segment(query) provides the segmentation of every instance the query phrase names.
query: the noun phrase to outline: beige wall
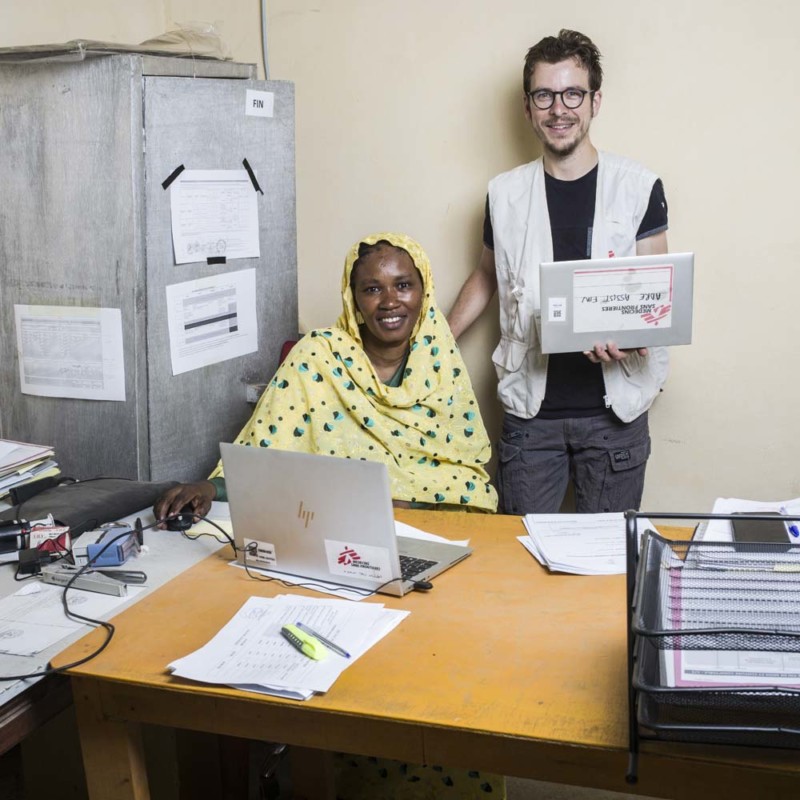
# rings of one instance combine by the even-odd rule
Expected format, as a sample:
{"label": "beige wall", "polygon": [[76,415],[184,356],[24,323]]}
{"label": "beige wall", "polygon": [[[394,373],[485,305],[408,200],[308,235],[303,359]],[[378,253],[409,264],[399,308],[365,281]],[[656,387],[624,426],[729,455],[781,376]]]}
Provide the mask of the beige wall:
{"label": "beige wall", "polygon": [[[346,249],[360,234],[389,227],[417,237],[432,257],[440,304],[447,310],[479,253],[484,192],[490,176],[539,155],[520,111],[520,72],[526,47],[564,25],[592,35],[605,56],[604,100],[592,133],[598,146],[640,159],[663,177],[671,210],[670,247],[697,252],[694,345],[673,349],[673,374],[652,412],[653,450],[645,499],[646,508],[706,510],[717,495],[779,499],[800,494],[797,350],[800,346],[800,229],[795,189],[800,183],[800,152],[796,140],[800,119],[796,57],[800,44],[800,11],[795,4],[773,0],[675,0],[671,3],[575,0],[547,3],[516,0],[273,0],[269,2],[271,77],[295,80],[297,95],[297,158],[300,315],[306,326],[329,324],[338,312],[339,270]],[[216,21],[237,60],[260,61],[259,1],[255,0],[141,0],[137,3],[75,0],[67,12],[61,0],[5,1],[0,12],[0,46],[83,37],[135,42],[163,31],[171,21]],[[496,432],[498,419],[489,354],[496,337],[496,313],[490,314],[463,338],[462,346],[489,425]]]}

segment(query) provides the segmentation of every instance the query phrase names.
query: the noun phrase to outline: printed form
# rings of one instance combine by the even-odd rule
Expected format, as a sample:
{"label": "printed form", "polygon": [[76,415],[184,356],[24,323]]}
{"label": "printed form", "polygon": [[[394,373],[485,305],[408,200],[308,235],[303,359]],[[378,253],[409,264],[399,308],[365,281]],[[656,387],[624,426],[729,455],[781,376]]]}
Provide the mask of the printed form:
{"label": "printed form", "polygon": [[257,351],[258,347],[258,332],[256,308],[256,288],[255,269],[247,269],[166,286],[168,323],[173,376],[178,374]]}
{"label": "printed form", "polygon": [[[544,566],[553,571],[587,575],[612,574],[624,574],[626,570],[626,536],[625,519],[623,513],[604,513],[600,514],[530,514],[525,516],[523,521],[529,536],[517,537],[524,547]],[[637,520],[639,536],[646,529],[655,530],[650,521],[643,518]]]}
{"label": "printed form", "polygon": [[210,258],[258,258],[260,254],[257,196],[249,175],[245,170],[184,170],[170,186],[170,196],[173,243],[176,264],[206,261]]}
{"label": "printed form", "polygon": [[[274,598],[251,597],[224,628],[206,645],[193,653],[170,664],[168,668],[177,676],[201,682],[232,685],[236,688],[298,699],[307,699],[315,692],[326,692],[343,671],[401,622],[410,612],[383,608],[382,604],[356,604],[342,600],[323,600],[299,596],[281,595]],[[281,634],[281,626],[300,621],[351,653],[349,659],[330,651],[323,660],[314,660],[296,650]]]}
{"label": "printed form", "polygon": [[68,306],[14,305],[21,392],[32,395],[97,400],[125,401],[125,383],[121,313],[118,309]]}

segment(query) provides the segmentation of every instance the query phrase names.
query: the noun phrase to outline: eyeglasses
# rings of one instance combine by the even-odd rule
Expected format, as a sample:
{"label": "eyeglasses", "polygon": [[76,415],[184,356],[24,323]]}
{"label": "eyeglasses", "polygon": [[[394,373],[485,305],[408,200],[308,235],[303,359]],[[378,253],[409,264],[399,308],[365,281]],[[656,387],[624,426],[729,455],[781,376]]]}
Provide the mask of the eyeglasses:
{"label": "eyeglasses", "polygon": [[544,89],[540,89],[527,92],[534,105],[541,110],[546,110],[552,107],[557,96],[561,98],[562,104],[569,109],[575,109],[581,106],[587,94],[593,95],[595,91],[576,88],[569,88],[562,91],[555,91]]}

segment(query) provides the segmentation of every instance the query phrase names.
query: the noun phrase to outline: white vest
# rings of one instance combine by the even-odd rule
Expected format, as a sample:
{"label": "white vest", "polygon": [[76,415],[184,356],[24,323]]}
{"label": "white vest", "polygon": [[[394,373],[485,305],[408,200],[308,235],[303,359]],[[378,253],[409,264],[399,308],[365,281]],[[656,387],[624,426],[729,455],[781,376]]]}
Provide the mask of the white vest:
{"label": "white vest", "polygon": [[[538,412],[545,394],[548,357],[541,353],[539,337],[540,302],[539,289],[539,263],[553,260],[552,238],[546,196],[542,158],[495,177],[489,184],[489,199],[500,306],[501,340],[492,356],[498,375],[498,396],[506,412],[522,418],[533,418]],[[599,151],[596,201],[593,224],[591,252],[592,258],[635,256],[637,231],[647,209],[652,188],[658,177],[637,162]],[[651,347],[646,358],[632,352],[625,360],[602,365],[607,404],[624,423],[634,420],[650,407],[668,375],[668,354],[665,347]]]}

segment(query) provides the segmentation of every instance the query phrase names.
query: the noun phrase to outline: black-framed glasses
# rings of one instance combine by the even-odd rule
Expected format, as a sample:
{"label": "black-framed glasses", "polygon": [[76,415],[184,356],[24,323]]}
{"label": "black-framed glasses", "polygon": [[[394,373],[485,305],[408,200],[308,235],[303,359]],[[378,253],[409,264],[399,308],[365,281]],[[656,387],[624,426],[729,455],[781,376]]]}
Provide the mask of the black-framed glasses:
{"label": "black-framed glasses", "polygon": [[572,87],[562,91],[554,91],[546,89],[538,89],[527,93],[534,105],[541,110],[546,110],[552,107],[555,101],[556,97],[560,97],[563,105],[569,109],[575,109],[581,106],[586,95],[593,95],[595,91],[576,88]]}

